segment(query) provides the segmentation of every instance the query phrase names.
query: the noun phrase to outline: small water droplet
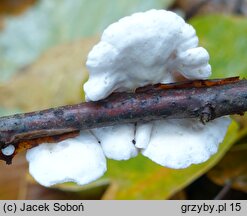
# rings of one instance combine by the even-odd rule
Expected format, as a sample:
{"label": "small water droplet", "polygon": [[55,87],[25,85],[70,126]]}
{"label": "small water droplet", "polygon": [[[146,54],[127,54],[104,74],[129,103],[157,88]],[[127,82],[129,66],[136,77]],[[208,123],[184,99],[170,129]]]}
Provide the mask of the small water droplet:
{"label": "small water droplet", "polygon": [[4,148],[1,150],[4,155],[9,156],[13,154],[15,150],[15,149],[14,145],[8,145],[8,146]]}

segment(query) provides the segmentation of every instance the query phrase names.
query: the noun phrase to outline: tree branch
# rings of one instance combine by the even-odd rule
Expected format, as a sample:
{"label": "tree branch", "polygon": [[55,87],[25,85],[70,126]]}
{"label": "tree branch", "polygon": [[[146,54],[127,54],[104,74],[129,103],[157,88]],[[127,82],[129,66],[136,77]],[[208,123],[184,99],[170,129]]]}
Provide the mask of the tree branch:
{"label": "tree branch", "polygon": [[[199,118],[203,123],[225,115],[236,114],[243,114],[247,109],[247,80],[240,80],[235,77],[226,79],[214,80],[201,80],[170,84],[164,85],[158,84],[137,89],[135,92],[127,93],[114,93],[107,98],[101,101],[84,103],[59,107],[45,110],[22,114],[18,114],[0,118],[0,149],[4,148],[10,144],[14,145],[16,149],[14,154],[10,156],[6,156],[0,153],[0,158],[9,163],[20,148],[29,148],[43,142],[55,142],[50,137],[58,137],[57,140],[62,140],[65,134],[65,138],[76,136],[79,132],[79,130],[83,130],[125,123],[143,122],[160,119]],[[27,140],[30,145],[23,145]]]}

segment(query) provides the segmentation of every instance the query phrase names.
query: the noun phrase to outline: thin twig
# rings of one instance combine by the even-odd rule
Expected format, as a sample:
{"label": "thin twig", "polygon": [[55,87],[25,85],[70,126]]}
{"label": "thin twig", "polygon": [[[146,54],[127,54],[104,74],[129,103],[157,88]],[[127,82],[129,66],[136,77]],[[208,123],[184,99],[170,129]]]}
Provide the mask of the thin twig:
{"label": "thin twig", "polygon": [[230,180],[228,180],[220,191],[215,197],[214,200],[220,200],[224,199],[227,194],[230,190],[233,182]]}
{"label": "thin twig", "polygon": [[[0,149],[4,148],[12,143],[18,151],[19,144],[28,140],[31,147],[32,140],[36,146],[40,142],[53,136],[60,136],[66,134],[73,137],[79,130],[83,130],[125,123],[129,123],[142,122],[160,119],[166,119],[199,118],[203,123],[225,115],[236,114],[243,114],[247,109],[247,80],[240,80],[237,78],[229,78],[220,80],[201,80],[170,84],[166,85],[161,84],[140,88],[131,93],[115,93],[103,100],[96,102],[90,102],[73,105],[64,106],[40,111],[4,117],[0,117]],[[4,156],[0,154],[0,158],[10,163],[13,156]]]}

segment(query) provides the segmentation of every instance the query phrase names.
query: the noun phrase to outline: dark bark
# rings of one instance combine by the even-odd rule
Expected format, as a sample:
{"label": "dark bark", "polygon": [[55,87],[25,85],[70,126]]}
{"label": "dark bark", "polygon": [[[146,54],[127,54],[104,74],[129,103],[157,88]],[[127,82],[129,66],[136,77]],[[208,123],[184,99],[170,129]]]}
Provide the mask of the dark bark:
{"label": "dark bark", "polygon": [[163,85],[155,85],[141,88],[132,93],[115,93],[103,100],[96,102],[90,102],[73,105],[64,106],[40,111],[4,117],[0,117],[0,149],[12,144],[16,146],[22,141],[74,132],[79,130],[83,130],[125,123],[143,122],[152,120],[163,119],[199,118],[203,123],[225,115],[236,114],[243,114],[247,109],[247,80],[240,80],[237,78],[229,78],[222,80],[218,80],[196,81]]}

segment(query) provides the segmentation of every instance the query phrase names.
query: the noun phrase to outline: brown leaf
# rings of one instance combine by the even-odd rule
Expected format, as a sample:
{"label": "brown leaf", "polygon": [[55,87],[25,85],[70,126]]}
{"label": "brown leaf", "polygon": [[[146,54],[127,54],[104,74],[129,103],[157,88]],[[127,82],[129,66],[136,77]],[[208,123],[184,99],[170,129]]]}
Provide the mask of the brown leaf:
{"label": "brown leaf", "polygon": [[224,157],[212,170],[208,172],[208,177],[217,184],[224,186],[228,181],[232,182],[232,186],[233,188],[247,192],[247,144],[242,144],[238,145],[235,145]]}
{"label": "brown leaf", "polygon": [[0,87],[0,105],[5,108],[18,108],[24,111],[29,111],[38,110],[46,108],[69,104],[78,103],[83,100],[82,82],[87,78],[85,63],[88,52],[97,41],[97,38],[90,38],[64,45],[61,45],[51,49],[37,60],[35,63],[24,69],[9,81],[1,86]]}
{"label": "brown leaf", "polygon": [[19,15],[19,14],[23,12],[35,3],[38,0],[1,0],[0,7],[0,15],[3,14]]}
{"label": "brown leaf", "polygon": [[7,165],[2,161],[0,163],[0,171],[1,175],[0,180],[0,198],[1,200],[12,199],[22,199],[25,197],[26,191],[26,179],[27,163],[26,163],[24,154],[20,154],[16,158],[11,166]]}

